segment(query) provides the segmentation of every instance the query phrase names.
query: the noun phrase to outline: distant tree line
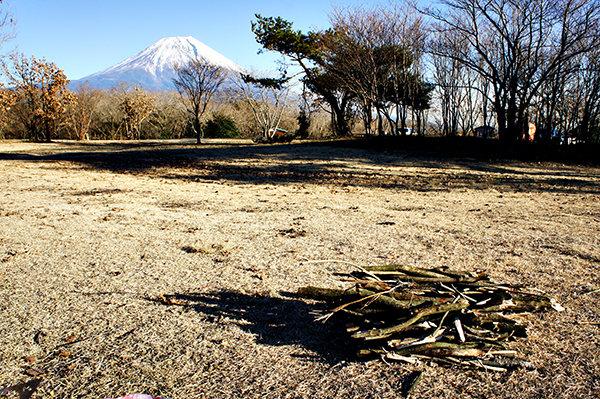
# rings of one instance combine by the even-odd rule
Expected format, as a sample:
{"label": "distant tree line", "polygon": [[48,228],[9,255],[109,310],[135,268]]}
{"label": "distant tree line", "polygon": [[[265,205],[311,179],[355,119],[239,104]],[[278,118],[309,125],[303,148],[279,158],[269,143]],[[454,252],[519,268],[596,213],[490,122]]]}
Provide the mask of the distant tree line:
{"label": "distant tree line", "polygon": [[537,140],[548,142],[555,140],[577,140],[598,143],[600,138],[600,62],[600,3],[596,0],[488,0],[483,2],[475,0],[439,0],[441,8],[431,8],[423,12],[432,20],[428,51],[433,61],[433,81],[436,85],[442,111],[440,121],[443,133],[451,135],[471,132],[477,123],[496,126],[501,140],[509,143],[522,138],[529,133],[529,123],[535,124]]}
{"label": "distant tree line", "polygon": [[74,93],[66,89],[67,78],[53,63],[15,55],[2,65],[8,84],[0,92],[0,137],[46,140],[56,137],[79,139],[131,139],[195,137],[198,141],[207,136],[240,136],[274,139],[281,130],[297,137],[359,134],[374,135],[434,134],[446,136],[467,135],[497,136],[506,145],[525,139],[547,143],[600,142],[600,0],[438,0],[438,6],[420,10],[408,1],[398,1],[385,6],[336,8],[330,15],[331,28],[304,33],[282,18],[257,15],[251,29],[262,49],[282,54],[289,64],[275,73],[229,73],[200,59],[176,68],[175,90],[171,92],[148,92],[139,87],[122,85],[107,91],[81,85]]}
{"label": "distant tree line", "polygon": [[[110,90],[99,90],[84,83],[71,92],[67,87],[68,82],[63,72],[54,64],[43,59],[29,58],[14,53],[3,64],[3,72],[7,80],[7,87],[0,88],[0,139],[25,139],[33,141],[49,141],[53,139],[94,140],[126,140],[195,138],[199,141],[201,137],[261,137],[265,128],[255,111],[256,105],[240,90],[232,85],[213,91],[207,96],[207,86],[190,84],[186,91],[181,84],[175,86],[180,90],[166,91],[147,91],[137,85],[120,84]],[[297,113],[291,101],[284,104],[271,104],[270,99],[265,96],[263,108],[268,109],[276,108],[278,113],[277,127],[294,133],[298,128]],[[178,68],[179,73],[190,73],[190,68],[197,73],[208,70],[205,60],[196,60],[188,65]],[[324,114],[321,123],[316,116],[314,128],[322,127],[315,134],[325,134],[327,122]],[[219,69],[220,74],[226,73]]]}
{"label": "distant tree line", "polygon": [[405,133],[408,118],[413,132],[420,133],[429,132],[444,135],[497,135],[507,144],[525,138],[549,143],[553,141],[599,143],[600,136],[600,2],[593,0],[438,0],[441,7],[418,10],[410,4],[399,2],[387,7],[337,9],[330,17],[332,27],[328,30],[304,33],[292,29],[292,23],[279,18],[265,18],[259,15],[252,26],[258,42],[267,50],[279,52],[302,68],[304,85],[322,102],[328,105],[334,131],[342,136],[348,132],[348,121],[358,114],[362,118],[365,133],[390,134]]}

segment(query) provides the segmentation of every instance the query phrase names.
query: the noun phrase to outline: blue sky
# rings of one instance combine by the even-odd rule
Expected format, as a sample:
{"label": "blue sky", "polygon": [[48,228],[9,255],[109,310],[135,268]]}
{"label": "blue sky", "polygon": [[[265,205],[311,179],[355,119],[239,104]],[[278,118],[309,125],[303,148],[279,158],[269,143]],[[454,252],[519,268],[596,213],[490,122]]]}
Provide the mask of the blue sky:
{"label": "blue sky", "polygon": [[[245,68],[263,71],[274,69],[277,56],[273,54],[256,55],[260,47],[255,41],[250,25],[256,13],[266,16],[279,16],[294,23],[294,28],[304,31],[329,27],[328,15],[332,10],[332,2],[328,0],[182,0],[163,1],[147,0],[3,0],[2,8],[10,7],[17,22],[15,38],[1,49],[3,53],[15,47],[28,57],[45,58],[63,69],[69,79],[75,80],[109,67],[141,51],[163,37],[180,36],[192,36]],[[335,2],[339,6],[359,4],[353,1]],[[377,4],[377,0],[362,0],[360,4]]]}

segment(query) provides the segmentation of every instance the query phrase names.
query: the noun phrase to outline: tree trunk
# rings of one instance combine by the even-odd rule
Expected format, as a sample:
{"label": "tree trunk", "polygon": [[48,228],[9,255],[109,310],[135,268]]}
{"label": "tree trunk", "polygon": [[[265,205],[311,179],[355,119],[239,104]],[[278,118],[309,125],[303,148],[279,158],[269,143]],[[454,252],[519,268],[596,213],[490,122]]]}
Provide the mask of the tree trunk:
{"label": "tree trunk", "polygon": [[197,144],[201,144],[202,133],[201,130],[200,122],[198,117],[195,117],[193,123],[194,128],[196,135],[197,140]]}
{"label": "tree trunk", "polygon": [[346,117],[347,99],[343,98],[338,105],[338,99],[327,96],[329,97],[324,97],[329,104],[331,108],[332,112],[332,129],[337,136],[348,136],[350,132],[347,122]]}

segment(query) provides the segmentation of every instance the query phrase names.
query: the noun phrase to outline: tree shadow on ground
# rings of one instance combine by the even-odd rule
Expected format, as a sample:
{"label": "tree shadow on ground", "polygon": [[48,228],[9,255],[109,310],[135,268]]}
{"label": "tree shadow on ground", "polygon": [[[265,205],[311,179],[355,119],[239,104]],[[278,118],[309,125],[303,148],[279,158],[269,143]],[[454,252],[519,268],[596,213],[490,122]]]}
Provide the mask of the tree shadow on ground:
{"label": "tree shadow on ground", "polygon": [[[81,151],[66,151],[54,153],[0,153],[0,160],[71,162],[97,170],[106,170],[114,173],[145,174],[176,181],[221,181],[239,184],[293,184],[312,183],[422,191],[446,191],[460,189],[496,189],[500,191],[551,192],[580,192],[600,194],[600,183],[597,169],[552,164],[544,166],[534,162],[518,162],[508,159],[491,159],[488,152],[474,148],[459,151],[456,144],[445,152],[440,148],[444,142],[435,141],[432,150],[425,150],[425,141],[415,145],[408,141],[393,142],[394,145],[382,146],[386,141],[339,140],[323,142],[305,142],[271,145],[225,145],[221,143],[192,145],[150,143],[122,144],[89,144],[93,149],[89,150],[84,146]],[[405,171],[409,168],[419,168],[427,171],[427,175]],[[353,162],[359,167],[349,166],[347,162]],[[389,173],[386,169],[394,167],[394,173]]]}
{"label": "tree shadow on ground", "polygon": [[147,299],[169,306],[182,306],[193,309],[211,322],[221,322],[226,319],[241,329],[254,335],[258,344],[276,346],[299,345],[309,353],[302,355],[292,355],[301,357],[316,358],[330,365],[336,365],[343,361],[355,360],[357,352],[356,343],[352,343],[342,321],[333,318],[324,323],[316,321],[317,315],[326,313],[326,305],[319,303],[311,304],[295,298],[294,294],[283,293],[281,298],[258,295],[251,295],[227,291],[219,291],[207,293],[193,293],[165,295],[158,299]]}

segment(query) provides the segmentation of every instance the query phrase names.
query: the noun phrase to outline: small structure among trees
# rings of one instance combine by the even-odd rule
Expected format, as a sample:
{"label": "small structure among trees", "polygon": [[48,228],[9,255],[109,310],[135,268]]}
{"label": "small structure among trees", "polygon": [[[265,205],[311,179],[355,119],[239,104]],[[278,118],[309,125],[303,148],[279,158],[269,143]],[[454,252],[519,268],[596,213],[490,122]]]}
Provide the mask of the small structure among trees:
{"label": "small structure among trees", "polygon": [[497,135],[496,129],[493,127],[483,125],[485,126],[480,126],[474,129],[474,134],[476,137],[485,138],[489,138],[493,137]]}

